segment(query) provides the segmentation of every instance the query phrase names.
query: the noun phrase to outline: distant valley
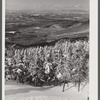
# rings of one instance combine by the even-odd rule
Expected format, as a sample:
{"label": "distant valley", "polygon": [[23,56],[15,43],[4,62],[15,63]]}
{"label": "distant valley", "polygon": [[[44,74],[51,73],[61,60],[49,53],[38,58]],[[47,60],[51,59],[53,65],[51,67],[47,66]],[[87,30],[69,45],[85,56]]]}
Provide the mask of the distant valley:
{"label": "distant valley", "polygon": [[75,12],[61,13],[41,13],[43,14],[37,13],[19,13],[11,12],[6,14],[6,33],[6,37],[5,39],[6,45],[12,44],[16,44],[18,46],[30,46],[48,44],[57,41],[61,39],[74,39],[85,38],[89,38],[89,17],[88,13],[82,12],[84,13],[80,12],[74,13]]}

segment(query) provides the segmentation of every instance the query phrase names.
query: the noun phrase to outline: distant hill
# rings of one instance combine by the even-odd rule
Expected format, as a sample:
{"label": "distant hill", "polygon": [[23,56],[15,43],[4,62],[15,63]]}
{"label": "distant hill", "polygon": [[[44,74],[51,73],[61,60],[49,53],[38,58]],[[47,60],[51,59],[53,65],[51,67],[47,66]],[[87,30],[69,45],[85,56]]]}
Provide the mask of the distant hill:
{"label": "distant hill", "polygon": [[[16,14],[7,15],[6,18],[6,37],[5,42],[6,40],[6,45],[9,44],[14,44],[22,46],[30,46],[35,45],[48,44],[65,38],[68,39],[86,38],[89,38],[89,22],[88,15],[82,13],[77,15],[76,13],[74,14],[64,14],[60,15],[56,14],[54,15],[53,13],[53,16],[49,14],[45,15],[37,14],[37,16],[33,14],[25,14],[19,15],[18,12],[16,16]],[[8,31],[13,32],[13,31],[17,34],[7,34],[10,32]],[[21,15],[21,19],[20,17]]]}
{"label": "distant hill", "polygon": [[55,24],[51,26],[50,25],[50,29],[59,29],[59,30],[63,29],[59,24]]}

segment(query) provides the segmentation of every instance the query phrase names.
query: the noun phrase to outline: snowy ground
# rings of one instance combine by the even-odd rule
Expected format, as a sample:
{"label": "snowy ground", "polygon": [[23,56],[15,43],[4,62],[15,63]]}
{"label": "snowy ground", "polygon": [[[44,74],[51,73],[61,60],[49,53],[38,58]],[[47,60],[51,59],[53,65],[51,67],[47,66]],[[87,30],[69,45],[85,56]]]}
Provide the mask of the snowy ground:
{"label": "snowy ground", "polygon": [[75,87],[70,84],[70,85],[68,88],[66,84],[65,90],[66,91],[62,92],[62,86],[55,86],[57,87],[52,86],[36,87],[24,84],[23,86],[22,84],[10,81],[11,82],[7,82],[5,86],[5,100],[87,100],[88,94],[88,84],[83,88],[82,89],[83,85],[81,88],[81,90],[82,91],[78,92],[77,87]]}

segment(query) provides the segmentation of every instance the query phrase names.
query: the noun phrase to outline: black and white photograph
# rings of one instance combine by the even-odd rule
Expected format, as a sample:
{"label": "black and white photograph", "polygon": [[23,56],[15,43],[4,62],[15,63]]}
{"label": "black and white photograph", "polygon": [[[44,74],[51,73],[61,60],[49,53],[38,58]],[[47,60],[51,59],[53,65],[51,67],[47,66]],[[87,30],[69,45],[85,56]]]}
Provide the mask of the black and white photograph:
{"label": "black and white photograph", "polygon": [[90,80],[89,82],[90,76],[89,78],[90,48],[90,11],[89,6],[90,8],[89,0],[5,0],[5,44],[4,57],[5,55],[4,61],[5,65],[4,66],[4,78],[5,90],[4,88],[5,94],[5,100],[90,100],[89,93],[89,86]]}

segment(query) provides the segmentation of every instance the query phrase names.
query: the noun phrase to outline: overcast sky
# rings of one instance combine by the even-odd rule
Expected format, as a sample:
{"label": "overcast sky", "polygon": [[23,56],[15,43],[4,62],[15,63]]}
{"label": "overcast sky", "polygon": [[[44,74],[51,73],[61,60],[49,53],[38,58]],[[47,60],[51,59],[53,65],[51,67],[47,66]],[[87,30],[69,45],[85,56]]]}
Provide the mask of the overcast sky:
{"label": "overcast sky", "polygon": [[89,8],[89,0],[6,0],[6,9],[9,10],[25,10],[29,9],[34,10],[39,10],[43,9],[50,10],[60,9],[63,10],[70,9],[71,10],[76,9],[80,10],[80,9],[84,10],[88,10]]}

